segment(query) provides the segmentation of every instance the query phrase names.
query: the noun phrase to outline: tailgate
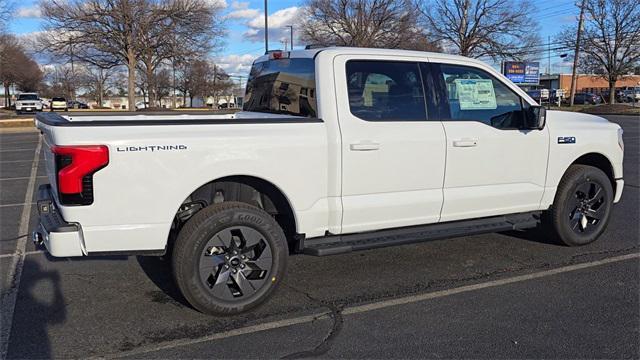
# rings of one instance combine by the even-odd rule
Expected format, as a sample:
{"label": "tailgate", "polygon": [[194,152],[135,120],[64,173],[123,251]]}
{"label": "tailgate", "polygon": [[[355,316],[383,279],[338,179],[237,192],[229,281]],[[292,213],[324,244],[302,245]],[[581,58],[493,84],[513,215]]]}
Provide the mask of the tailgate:
{"label": "tailgate", "polygon": [[57,198],[57,191],[54,190],[57,189],[57,179],[56,172],[55,157],[51,149],[51,147],[55,145],[53,141],[52,127],[37,123],[37,128],[41,131],[42,137],[42,152],[44,153],[45,161],[45,166],[48,179],[52,189],[54,189],[53,193]]}

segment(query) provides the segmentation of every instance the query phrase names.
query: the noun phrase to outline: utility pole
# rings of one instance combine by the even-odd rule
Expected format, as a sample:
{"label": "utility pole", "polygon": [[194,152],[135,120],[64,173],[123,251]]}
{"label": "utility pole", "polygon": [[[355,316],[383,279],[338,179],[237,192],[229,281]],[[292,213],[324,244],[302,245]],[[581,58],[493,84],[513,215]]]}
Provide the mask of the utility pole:
{"label": "utility pole", "polygon": [[268,9],[267,0],[264,0],[264,14],[265,26],[264,30],[265,34],[265,54],[268,53],[269,49],[268,44]]}
{"label": "utility pole", "polygon": [[284,51],[286,52],[288,49],[287,44],[288,46],[288,39],[284,38],[282,42],[283,42],[284,46]]}
{"label": "utility pole", "polygon": [[574,98],[576,90],[577,82],[577,72],[576,74],[578,64],[580,45],[582,28],[583,24],[584,14],[585,0],[581,0],[580,11],[578,26],[576,38],[576,43],[574,55],[574,60],[573,64],[571,84],[570,95],[570,106],[574,106]]}
{"label": "utility pole", "polygon": [[293,27],[292,25],[288,25],[284,27],[286,27],[290,29],[290,47],[292,51],[294,49],[293,36]]}
{"label": "utility pole", "polygon": [[551,74],[551,45],[550,36],[548,36],[548,63],[547,74]]}

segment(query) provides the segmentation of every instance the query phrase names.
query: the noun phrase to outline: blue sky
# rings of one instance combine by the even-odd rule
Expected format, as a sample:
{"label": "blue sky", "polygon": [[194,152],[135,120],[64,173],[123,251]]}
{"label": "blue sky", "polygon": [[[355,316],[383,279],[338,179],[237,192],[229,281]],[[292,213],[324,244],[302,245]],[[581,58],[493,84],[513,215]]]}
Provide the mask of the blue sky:
{"label": "blue sky", "polygon": [[[226,44],[223,49],[214,54],[217,62],[230,73],[236,75],[243,75],[248,72],[248,68],[253,58],[264,53],[263,20],[263,0],[236,1],[232,0],[208,0],[218,3],[224,8],[223,12],[225,16],[228,33],[225,40]],[[552,38],[562,27],[576,22],[578,11],[573,0],[538,0],[534,3],[537,7],[536,18],[539,20],[542,38],[546,43],[548,35]],[[283,48],[282,40],[289,37],[289,30],[284,26],[294,24],[299,17],[299,9],[303,1],[299,0],[269,0],[270,48]],[[39,31],[41,27],[37,0],[23,0],[16,4],[15,15],[10,24],[10,30],[17,34],[27,34]],[[571,68],[559,58],[560,52],[551,51],[552,72],[567,72]],[[537,57],[542,71],[547,70],[547,56],[546,52]],[[294,36],[294,42],[301,46],[299,42]]]}

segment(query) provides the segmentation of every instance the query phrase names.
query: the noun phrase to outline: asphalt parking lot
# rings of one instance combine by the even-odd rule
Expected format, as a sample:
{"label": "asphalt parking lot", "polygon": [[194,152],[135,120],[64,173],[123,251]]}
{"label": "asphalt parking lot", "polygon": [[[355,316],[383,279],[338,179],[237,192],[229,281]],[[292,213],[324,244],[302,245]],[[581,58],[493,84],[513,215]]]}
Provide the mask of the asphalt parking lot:
{"label": "asphalt parking lot", "polygon": [[78,258],[60,259],[49,257],[24,237],[37,221],[33,189],[47,181],[37,132],[0,132],[0,272],[2,276],[2,348],[8,358],[84,358],[88,357],[165,358],[295,358],[314,357],[373,358],[640,358],[640,180],[640,118],[629,116],[607,116],[625,129],[625,188],[622,200],[615,208],[608,230],[598,241],[585,247],[569,248],[553,244],[537,232],[479,235],[328,257],[291,256],[287,276],[276,295],[260,309],[240,316],[219,318],[202,315],[188,306],[171,280],[169,266],[160,258],[138,257]]}

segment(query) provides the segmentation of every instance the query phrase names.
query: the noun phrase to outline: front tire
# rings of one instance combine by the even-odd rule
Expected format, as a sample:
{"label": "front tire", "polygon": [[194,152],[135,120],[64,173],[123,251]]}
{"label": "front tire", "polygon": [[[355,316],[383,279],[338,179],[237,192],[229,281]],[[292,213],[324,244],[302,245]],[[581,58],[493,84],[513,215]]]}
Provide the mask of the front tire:
{"label": "front tire", "polygon": [[270,215],[261,209],[240,202],[227,202],[209,206],[196,214],[187,222],[178,235],[173,250],[172,262],[174,275],[177,285],[189,303],[200,312],[215,315],[232,315],[246,311],[259,305],[269,298],[285,275],[288,250],[286,239],[282,229]]}
{"label": "front tire", "polygon": [[571,165],[560,182],[549,216],[551,224],[550,229],[557,239],[562,243],[568,246],[579,246],[588,244],[596,240],[604,231],[610,218],[613,201],[613,190],[611,182],[605,173],[599,169],[591,166],[581,165]]}

